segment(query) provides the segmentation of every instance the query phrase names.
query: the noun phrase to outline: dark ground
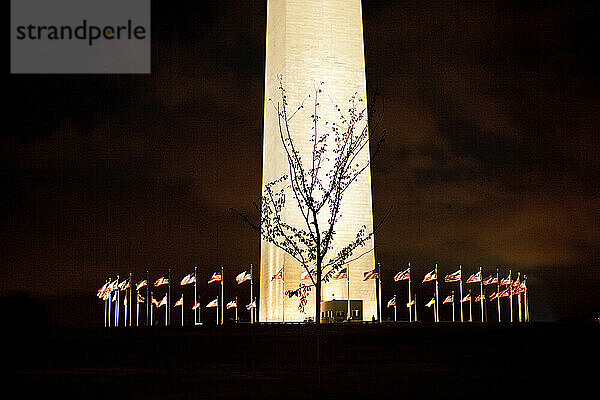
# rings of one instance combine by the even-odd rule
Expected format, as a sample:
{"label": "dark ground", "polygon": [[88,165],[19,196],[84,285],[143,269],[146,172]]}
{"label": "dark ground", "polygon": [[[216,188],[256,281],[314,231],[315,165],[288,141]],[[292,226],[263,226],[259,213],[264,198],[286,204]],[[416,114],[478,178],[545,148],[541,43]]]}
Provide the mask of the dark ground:
{"label": "dark ground", "polygon": [[[2,375],[8,385],[3,385],[3,399],[59,398],[64,399],[269,399],[273,398],[296,399],[317,397],[315,359],[316,327],[312,325],[241,325],[221,327],[98,329],[51,331],[35,336],[9,334],[6,338]],[[600,323],[577,323],[487,324],[417,323],[346,325],[326,325],[322,327],[322,398],[489,399],[533,398],[538,399],[562,398],[585,399],[597,398]]]}

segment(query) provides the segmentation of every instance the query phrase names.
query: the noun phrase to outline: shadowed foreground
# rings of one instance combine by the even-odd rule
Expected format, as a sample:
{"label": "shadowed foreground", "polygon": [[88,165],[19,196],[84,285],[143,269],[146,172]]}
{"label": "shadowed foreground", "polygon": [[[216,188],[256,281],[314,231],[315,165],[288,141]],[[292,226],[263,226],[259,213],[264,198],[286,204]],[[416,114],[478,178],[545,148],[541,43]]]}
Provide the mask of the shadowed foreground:
{"label": "shadowed foreground", "polygon": [[[311,325],[242,325],[220,327],[131,329],[96,329],[53,332],[42,336],[9,336],[4,340],[7,358],[0,371],[8,384],[3,390],[6,399],[49,398],[72,399],[213,399],[217,398],[262,399],[276,398],[295,399],[316,397],[316,327]],[[343,398],[480,399],[566,396],[578,399],[588,398],[597,384],[593,379],[599,360],[600,323],[565,324],[537,323],[524,325],[438,324],[323,325],[322,357],[322,398]]]}

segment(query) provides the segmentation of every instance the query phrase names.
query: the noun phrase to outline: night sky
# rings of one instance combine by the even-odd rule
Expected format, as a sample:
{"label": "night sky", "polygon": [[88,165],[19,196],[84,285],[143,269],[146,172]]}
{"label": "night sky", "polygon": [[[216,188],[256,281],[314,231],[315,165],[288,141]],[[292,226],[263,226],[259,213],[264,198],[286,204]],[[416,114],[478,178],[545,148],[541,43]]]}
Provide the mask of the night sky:
{"label": "night sky", "polygon": [[[600,70],[598,62],[600,7],[592,2],[444,2],[363,0],[367,85],[371,95],[378,91],[377,110],[384,113],[381,127],[387,131],[385,144],[372,166],[374,220],[378,223],[391,206],[391,213],[376,235],[376,260],[382,263],[385,301],[395,293],[404,298],[407,289],[390,281],[410,260],[416,277],[421,277],[438,263],[441,275],[455,271],[460,263],[467,275],[483,264],[485,275],[499,267],[503,276],[511,269],[528,275],[533,320],[587,317],[600,311],[600,139]],[[227,297],[248,296],[248,285],[234,286],[233,276],[251,264],[259,264],[259,236],[228,208],[244,209],[257,218],[251,203],[260,195],[263,120],[266,1],[247,0],[174,2],[155,2],[152,6],[152,75],[7,75],[8,103],[0,149],[1,297],[23,290],[46,306],[52,323],[68,326],[102,324],[103,305],[94,295],[107,277],[133,272],[135,281],[149,268],[152,280],[171,269],[176,282],[199,265],[199,289],[204,302],[217,295],[217,288],[205,284],[218,265],[225,265]],[[451,286],[441,284],[440,296],[445,297]]]}

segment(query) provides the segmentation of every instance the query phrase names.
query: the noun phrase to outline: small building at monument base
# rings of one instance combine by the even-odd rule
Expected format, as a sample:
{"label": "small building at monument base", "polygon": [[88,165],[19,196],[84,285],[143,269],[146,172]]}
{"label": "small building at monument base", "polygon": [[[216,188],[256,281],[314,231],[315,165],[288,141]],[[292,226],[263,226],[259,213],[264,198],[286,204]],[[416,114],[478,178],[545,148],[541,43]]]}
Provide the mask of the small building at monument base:
{"label": "small building at monument base", "polygon": [[[350,305],[348,306],[348,300],[329,300],[321,303],[321,322],[328,323],[343,322],[347,320],[352,321],[363,321],[363,300],[350,300]],[[350,316],[348,319],[348,307],[350,310]]]}

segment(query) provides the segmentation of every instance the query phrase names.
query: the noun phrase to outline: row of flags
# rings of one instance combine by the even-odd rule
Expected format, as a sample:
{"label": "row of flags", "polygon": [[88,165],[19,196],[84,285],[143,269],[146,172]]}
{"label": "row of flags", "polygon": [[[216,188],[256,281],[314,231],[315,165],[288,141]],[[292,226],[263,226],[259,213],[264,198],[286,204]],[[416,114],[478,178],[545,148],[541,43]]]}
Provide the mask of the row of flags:
{"label": "row of flags", "polygon": [[[496,293],[491,296],[508,297],[510,294],[511,287],[513,295],[525,292],[527,291],[526,280],[520,281],[520,277],[513,281],[510,276],[509,276],[499,281],[497,276],[493,275],[490,275],[482,280],[482,272],[479,271],[469,276],[465,283],[481,283],[484,285],[499,284],[502,286],[509,286],[500,293]],[[446,275],[444,279],[444,283],[461,282],[462,270],[455,271],[457,272]],[[410,280],[410,267],[407,270],[399,272],[394,276],[394,281]],[[425,275],[422,281],[424,283],[437,280],[437,271],[433,270]]]}
{"label": "row of flags", "polygon": [[[512,271],[509,271],[508,276],[502,279],[499,278],[498,270],[493,274],[484,277],[481,266],[478,271],[472,274],[467,278],[465,283],[469,284],[480,283],[480,294],[474,298],[474,302],[480,302],[482,311],[481,313],[482,323],[484,316],[484,300],[492,301],[497,299],[498,313],[498,318],[500,322],[500,299],[506,297],[510,298],[511,303],[510,314],[511,322],[513,321],[512,306],[512,296],[518,296],[519,308],[519,321],[522,321],[521,306],[521,294],[525,294],[525,321],[529,321],[526,275],[521,281],[521,275],[519,272],[516,280],[512,278]],[[423,276],[422,283],[435,281],[435,296],[424,305],[427,307],[435,307],[434,317],[436,321],[439,321],[439,310],[436,305],[438,296],[438,273],[437,264],[435,268]],[[462,294],[462,287],[463,279],[461,266],[457,271],[444,276],[444,283],[450,283],[459,282],[461,295],[458,299],[460,303],[470,303],[473,301],[470,292],[464,296]],[[406,304],[410,311],[414,301],[410,294],[411,269],[409,264],[408,268],[402,271],[397,272],[394,276],[394,282],[409,280],[409,302]],[[497,290],[486,297],[483,287],[496,284]],[[442,304],[451,304],[454,306],[455,301],[454,292],[443,300]],[[396,295],[386,303],[388,308],[396,306]],[[462,307],[461,308],[461,321],[463,320]],[[454,319],[454,307],[453,309],[453,321]]]}
{"label": "row of flags", "polygon": [[[98,291],[97,297],[104,298],[107,294],[118,290],[121,291],[125,291],[131,287],[131,278],[128,278],[120,282],[119,282],[118,278],[111,282],[107,281]],[[236,281],[238,285],[253,278],[250,270],[245,270],[236,276]],[[180,285],[183,286],[196,283],[195,272],[187,275],[181,280]],[[222,278],[222,270],[217,270],[206,283],[210,284],[216,282],[221,282]],[[169,278],[162,276],[154,282],[154,286],[158,287],[169,284]],[[137,292],[138,291],[149,284],[148,283],[147,279],[143,279],[134,285]]]}
{"label": "row of flags", "polygon": [[[510,297],[512,302],[512,296],[527,293],[526,276],[522,281],[519,274],[513,281],[511,273],[505,278],[499,279],[498,273],[483,277],[481,267],[480,270],[470,275],[466,280],[467,284],[479,283],[482,288],[480,294],[475,297],[474,301],[483,303],[484,300],[494,301],[504,297]],[[97,297],[105,301],[116,302],[119,298],[118,292],[135,289],[137,294],[136,303],[145,303],[146,299],[139,293],[142,288],[148,289],[149,283],[147,277],[132,285],[132,280],[131,276],[121,281],[108,279],[98,291]],[[158,308],[168,305],[170,289],[170,273],[169,276],[161,276],[153,283],[154,287],[169,285],[169,292],[160,300],[152,298],[151,304]],[[461,295],[458,299],[460,303],[472,302],[470,291],[466,296],[462,296],[462,267],[456,271],[444,276],[444,283],[460,282],[461,286]],[[437,267],[423,276],[422,283],[436,281],[436,296],[426,303],[427,307],[435,306],[437,301],[438,272]],[[237,274],[235,278],[238,286],[247,281],[252,282],[252,267]],[[379,265],[363,273],[363,280],[379,279],[379,291],[381,289]],[[408,268],[395,274],[394,281],[411,281],[411,271],[410,263]],[[223,288],[223,269],[221,268],[213,273],[207,281],[209,285],[216,282],[220,282]],[[180,286],[184,286],[197,283],[196,276],[196,271],[184,276],[180,282]],[[348,268],[345,267],[332,274],[330,279],[348,279]],[[483,293],[483,286],[488,286],[496,283],[498,290],[487,296]],[[252,296],[252,284],[250,303],[246,305],[246,309],[251,310],[253,318],[257,300]],[[223,307],[219,302],[219,296],[206,304],[206,308]],[[315,274],[315,268],[302,272],[300,279],[307,279]],[[282,268],[271,277],[271,281],[284,278],[284,269]],[[237,298],[225,304],[226,309],[235,308],[237,313]],[[454,293],[445,298],[442,304],[454,304],[455,300]],[[409,286],[409,300],[406,305],[411,311],[416,302],[410,295],[410,283]],[[396,295],[386,303],[388,308],[397,306]],[[180,299],[174,303],[173,307],[183,307],[183,292]],[[192,309],[197,310],[202,306],[195,300]],[[127,306],[127,295],[123,302]],[[436,307],[436,320],[439,312]],[[381,316],[381,300],[379,306]],[[222,291],[220,298],[224,298]]]}
{"label": "row of flags", "polygon": [[[119,314],[120,293],[125,291],[126,293],[122,302],[125,307],[126,326],[129,316],[129,326],[132,326],[132,314],[131,309],[134,304],[127,304],[133,302],[137,305],[139,322],[139,304],[146,303],[146,298],[139,292],[146,287],[146,295],[151,297],[150,305],[154,306],[146,309],[146,319],[152,320],[152,312],[153,307],[159,308],[169,304],[171,288],[170,275],[170,270],[169,275],[160,277],[151,284],[147,277],[133,284],[131,274],[127,279],[119,280],[118,276],[116,280],[109,279],[98,289],[97,297],[105,302],[105,326],[110,326],[111,314],[111,303],[116,303],[114,312],[115,320],[114,326],[118,326]],[[206,304],[207,308],[221,307],[221,322],[223,317],[223,307],[218,301],[224,298],[223,291],[223,267],[213,273],[207,283],[221,282],[221,295]],[[196,299],[193,303],[192,310],[200,310],[201,304],[197,300],[196,290],[197,280],[197,269],[195,271],[184,276],[179,283],[181,287],[194,284],[194,295]],[[252,282],[252,265],[250,269],[244,270],[235,277],[238,286],[247,281]],[[168,285],[167,292],[162,299],[154,298],[149,292],[149,288],[152,284],[156,288]],[[246,305],[246,309],[251,311],[251,321],[253,321],[256,307],[256,300],[252,294],[252,284],[250,292],[250,303]],[[173,304],[174,308],[181,307],[182,311],[181,321],[183,325],[183,302],[184,296],[181,292],[181,297]],[[237,296],[236,299],[227,303],[227,309],[235,308],[237,321]],[[170,319],[170,312],[166,310],[165,325]],[[131,293],[135,287],[136,295],[132,302]],[[197,313],[195,312],[193,321],[197,324]],[[129,289],[129,300],[126,294]]]}

